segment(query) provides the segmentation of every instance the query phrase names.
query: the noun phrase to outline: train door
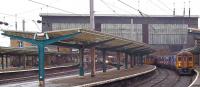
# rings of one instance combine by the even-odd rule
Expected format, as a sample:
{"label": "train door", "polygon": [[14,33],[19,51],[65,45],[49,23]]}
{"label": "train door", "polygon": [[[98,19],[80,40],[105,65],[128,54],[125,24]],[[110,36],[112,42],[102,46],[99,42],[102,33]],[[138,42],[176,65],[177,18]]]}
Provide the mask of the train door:
{"label": "train door", "polygon": [[188,67],[188,57],[187,56],[183,56],[183,67],[186,68]]}
{"label": "train door", "polygon": [[193,56],[189,56],[188,61],[188,67],[192,68],[194,66],[193,63],[194,65],[193,60]]}

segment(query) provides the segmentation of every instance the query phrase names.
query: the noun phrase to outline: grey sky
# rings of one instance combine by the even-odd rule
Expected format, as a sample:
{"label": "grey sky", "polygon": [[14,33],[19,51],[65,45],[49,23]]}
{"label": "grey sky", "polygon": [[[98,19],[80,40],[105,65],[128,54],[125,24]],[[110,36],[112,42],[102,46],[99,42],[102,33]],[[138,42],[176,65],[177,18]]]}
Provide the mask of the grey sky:
{"label": "grey sky", "polygon": [[[40,31],[41,29],[42,28],[38,29],[32,20],[37,20],[42,18],[39,17],[39,13],[66,13],[67,15],[67,12],[62,11],[54,9],[50,7],[34,3],[29,0],[2,0],[0,4],[0,19],[1,21],[5,21],[9,23],[9,26],[6,26],[0,25],[0,28],[6,29],[13,30],[15,29],[14,24],[15,26],[15,20],[17,20],[18,24],[18,30],[22,30],[22,19],[25,19],[26,23],[26,31]],[[175,2],[176,14],[179,15],[183,15],[183,11],[184,3],[185,1],[186,15],[188,15],[189,0],[139,0],[139,4],[138,5],[138,0],[120,0],[128,4],[137,9],[139,8],[141,11],[147,14],[152,15],[172,15],[173,6],[173,2]],[[95,14],[131,14],[138,15],[140,14],[136,11],[128,7],[121,3],[117,0],[94,0],[94,4]],[[78,14],[89,14],[89,0],[33,0],[35,1],[43,3],[68,11]],[[199,6],[200,1],[198,0],[190,0],[191,2],[191,15],[200,15],[200,4]],[[4,36],[0,36],[0,46],[9,46],[8,42],[9,42],[8,38],[2,37]],[[17,15],[17,18],[14,16]],[[37,25],[40,26],[42,25]]]}

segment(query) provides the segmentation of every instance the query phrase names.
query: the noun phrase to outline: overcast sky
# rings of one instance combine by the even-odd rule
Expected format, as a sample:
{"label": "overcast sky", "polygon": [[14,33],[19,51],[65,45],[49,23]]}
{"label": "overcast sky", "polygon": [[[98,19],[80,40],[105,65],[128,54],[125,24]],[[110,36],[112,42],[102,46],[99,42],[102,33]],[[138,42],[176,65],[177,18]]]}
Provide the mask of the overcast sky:
{"label": "overcast sky", "polygon": [[[0,7],[0,21],[4,21],[9,23],[9,26],[0,25],[0,29],[4,29],[15,30],[15,21],[19,22],[18,23],[18,30],[22,30],[22,20],[24,19],[26,22],[25,30],[28,31],[40,31],[41,29],[41,25],[37,25],[32,21],[35,20],[41,20],[40,16],[39,18],[39,13],[60,13],[71,14],[67,12],[69,12],[77,14],[89,14],[89,0],[32,0],[34,1],[50,5],[48,6],[47,6],[35,3],[29,0],[1,0]],[[139,9],[143,12],[149,15],[172,15],[173,11],[173,3],[175,2],[176,15],[183,15],[184,1],[185,3],[186,15],[188,15],[189,1],[189,0],[121,0],[121,1],[126,3],[137,9]],[[95,14],[128,14],[139,15],[139,13],[133,9],[121,3],[117,0],[94,0],[94,4]],[[199,6],[200,0],[190,0],[191,1],[190,6],[191,4],[191,15],[200,15],[200,4]],[[3,36],[0,36],[0,46],[9,46],[9,39]],[[52,8],[49,6],[51,6],[62,9],[63,11]]]}

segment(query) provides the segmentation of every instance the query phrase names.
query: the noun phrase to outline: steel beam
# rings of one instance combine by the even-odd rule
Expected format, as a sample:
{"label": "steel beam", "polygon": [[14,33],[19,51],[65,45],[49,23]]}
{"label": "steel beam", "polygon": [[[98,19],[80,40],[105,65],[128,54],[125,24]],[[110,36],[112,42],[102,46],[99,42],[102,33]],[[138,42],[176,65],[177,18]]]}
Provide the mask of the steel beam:
{"label": "steel beam", "polygon": [[1,34],[9,37],[12,39],[15,39],[27,42],[34,44],[36,44],[36,41],[33,39],[21,37],[20,36],[8,35],[4,33]]}
{"label": "steel beam", "polygon": [[82,45],[76,44],[72,44],[59,42],[54,42],[56,43],[52,43],[51,45],[64,46],[75,48],[79,49],[80,47],[81,49]]}
{"label": "steel beam", "polygon": [[105,43],[109,42],[113,40],[115,40],[115,38],[113,38],[106,40],[97,42],[91,43],[87,45],[86,44],[86,48],[95,46]]}
{"label": "steel beam", "polygon": [[48,45],[62,40],[69,39],[75,36],[76,35],[80,34],[80,32],[76,32],[76,33],[69,34],[57,37],[49,39],[43,40],[41,41],[45,44],[43,45]]}
{"label": "steel beam", "polygon": [[150,50],[150,48],[137,48],[139,49],[130,50],[132,51],[129,51],[133,53],[138,51],[138,52],[142,50],[142,51],[145,50]]}
{"label": "steel beam", "polygon": [[[79,49],[79,47],[80,49],[82,45],[76,44],[65,43],[59,42],[54,42],[56,43],[52,43],[51,45],[64,46],[75,48]],[[87,44],[83,44],[84,46],[84,48],[88,48],[102,44],[113,40],[116,38],[112,38],[110,39],[98,42]]]}
{"label": "steel beam", "polygon": [[137,46],[130,48],[122,50],[127,52],[131,51],[133,49],[141,48],[142,47],[146,45],[140,45],[142,46]]}
{"label": "steel beam", "polygon": [[132,42],[130,43],[124,44],[116,46],[103,48],[99,48],[102,49],[111,50],[124,47],[125,46],[132,44]]}

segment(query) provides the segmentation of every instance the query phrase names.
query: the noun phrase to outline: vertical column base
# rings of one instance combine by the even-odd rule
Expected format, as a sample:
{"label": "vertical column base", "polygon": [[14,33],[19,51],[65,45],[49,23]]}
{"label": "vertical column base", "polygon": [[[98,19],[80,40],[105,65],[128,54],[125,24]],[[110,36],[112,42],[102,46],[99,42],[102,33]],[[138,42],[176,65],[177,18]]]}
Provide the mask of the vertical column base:
{"label": "vertical column base", "polygon": [[43,80],[39,80],[39,87],[45,87],[45,81]]}
{"label": "vertical column base", "polygon": [[80,66],[79,72],[79,76],[84,76],[84,69],[81,67]]}

